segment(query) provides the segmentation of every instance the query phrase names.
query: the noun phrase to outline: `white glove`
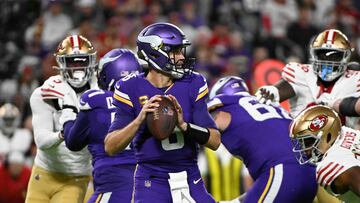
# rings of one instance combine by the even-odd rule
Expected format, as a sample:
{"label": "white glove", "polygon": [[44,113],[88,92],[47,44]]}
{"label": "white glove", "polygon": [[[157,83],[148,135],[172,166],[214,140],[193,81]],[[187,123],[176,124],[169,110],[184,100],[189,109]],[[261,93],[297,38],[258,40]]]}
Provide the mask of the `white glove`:
{"label": "white glove", "polygon": [[333,96],[328,93],[323,93],[316,101],[317,104],[320,104],[325,105],[331,108],[334,108],[334,103],[335,103],[337,99]]}
{"label": "white glove", "polygon": [[270,85],[266,86],[263,86],[259,88],[255,94],[259,103],[267,104],[268,105],[270,104],[279,105],[280,98],[279,94],[279,90],[274,86]]}
{"label": "white glove", "polygon": [[62,99],[59,100],[59,104],[61,108],[61,109],[70,108],[74,110],[74,112],[78,112],[79,110],[79,102],[76,94],[74,90],[67,92]]}
{"label": "white glove", "polygon": [[59,99],[59,104],[62,110],[61,109],[61,114],[59,118],[59,122],[61,127],[68,121],[73,120],[75,120],[78,112],[79,112],[79,108],[78,101],[75,91],[70,91],[64,95],[63,99]]}
{"label": "white glove", "polygon": [[75,113],[73,109],[70,108],[66,108],[62,110],[59,119],[60,126],[63,127],[64,123],[68,122],[66,121],[74,120],[76,119],[77,113]]}

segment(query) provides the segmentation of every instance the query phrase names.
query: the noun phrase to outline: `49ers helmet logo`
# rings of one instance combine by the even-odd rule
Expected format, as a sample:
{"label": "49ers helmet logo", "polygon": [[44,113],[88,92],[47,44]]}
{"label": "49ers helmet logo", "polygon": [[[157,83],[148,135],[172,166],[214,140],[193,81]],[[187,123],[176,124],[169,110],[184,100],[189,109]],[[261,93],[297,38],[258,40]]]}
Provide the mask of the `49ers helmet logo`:
{"label": "49ers helmet logo", "polygon": [[320,116],[315,117],[311,122],[309,126],[309,130],[312,131],[317,131],[321,129],[321,128],[325,126],[328,120],[327,116],[323,115],[318,115]]}

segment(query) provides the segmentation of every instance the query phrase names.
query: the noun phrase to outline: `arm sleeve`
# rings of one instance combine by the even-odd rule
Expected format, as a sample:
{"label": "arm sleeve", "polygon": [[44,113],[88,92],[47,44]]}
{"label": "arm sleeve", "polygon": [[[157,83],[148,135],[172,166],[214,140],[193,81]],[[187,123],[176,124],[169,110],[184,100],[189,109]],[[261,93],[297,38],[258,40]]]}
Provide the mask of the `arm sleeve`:
{"label": "arm sleeve", "polygon": [[115,86],[115,90],[113,96],[113,104],[117,107],[115,117],[113,122],[112,122],[108,132],[110,133],[111,132],[116,130],[121,129],[128,125],[131,121],[135,119],[136,116],[134,110],[134,106],[130,98],[130,96],[128,92],[131,92],[126,84],[123,83],[125,82],[121,80],[117,82]]}
{"label": "arm sleeve", "polygon": [[125,109],[121,108],[118,107],[116,111],[115,117],[113,122],[112,122],[110,127],[108,131],[109,133],[116,130],[121,129],[128,125],[128,124],[134,120],[135,116],[133,112]]}
{"label": "arm sleeve", "polygon": [[69,121],[64,124],[64,135],[66,146],[72,151],[79,151],[83,149],[88,143],[88,137],[90,130],[89,124],[88,119],[87,121],[88,116],[86,111],[80,111],[75,121]]}
{"label": "arm sleeve", "polygon": [[290,84],[294,91],[297,96],[301,91],[301,87],[303,86],[307,86],[306,82],[306,78],[308,74],[312,72],[312,70],[310,66],[306,64],[293,63],[290,63],[286,64],[282,71],[282,78]]}
{"label": "arm sleeve", "polygon": [[44,150],[56,146],[63,141],[58,137],[59,131],[54,132],[55,126],[53,118],[53,112],[56,110],[51,106],[44,102],[40,95],[39,88],[35,90],[30,99],[30,103],[33,117],[32,121],[34,132],[34,137],[35,143],[38,148]]}
{"label": "arm sleeve", "polygon": [[194,124],[207,128],[212,128],[216,129],[216,126],[214,121],[208,111],[206,101],[208,97],[208,92],[209,92],[207,84],[205,80],[202,76],[199,76],[194,82],[195,92],[192,94],[196,95],[194,96],[195,100],[193,111],[193,120]]}

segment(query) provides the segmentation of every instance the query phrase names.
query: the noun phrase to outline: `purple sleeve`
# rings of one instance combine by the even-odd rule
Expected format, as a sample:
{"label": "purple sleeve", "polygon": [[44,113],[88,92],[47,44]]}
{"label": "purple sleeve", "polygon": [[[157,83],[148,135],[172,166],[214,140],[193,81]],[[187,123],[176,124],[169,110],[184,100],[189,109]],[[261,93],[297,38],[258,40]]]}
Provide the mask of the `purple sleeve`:
{"label": "purple sleeve", "polygon": [[209,113],[207,109],[207,106],[204,100],[203,101],[199,101],[195,103],[195,106],[193,114],[193,118],[194,124],[198,125],[202,127],[211,128],[217,129],[216,125],[212,117]]}
{"label": "purple sleeve", "polygon": [[208,97],[208,89],[207,84],[205,78],[201,75],[200,74],[194,79],[192,87],[193,85],[193,90],[192,94],[195,101],[194,105],[193,118],[193,123],[202,127],[211,128],[215,128],[216,130],[216,126],[214,121],[211,116],[208,112],[206,101]]}
{"label": "purple sleeve", "polygon": [[88,143],[89,127],[89,123],[87,119],[87,112],[83,111],[80,111],[77,116],[76,120],[74,121],[69,121],[64,124],[64,135],[65,143],[68,149],[72,151],[79,151],[86,147]]}
{"label": "purple sleeve", "polygon": [[108,131],[108,133],[109,133],[116,130],[121,129],[125,127],[131,122],[135,119],[135,116],[133,112],[128,110],[128,109],[126,110],[122,108],[117,108],[114,121],[112,122],[110,127]]}

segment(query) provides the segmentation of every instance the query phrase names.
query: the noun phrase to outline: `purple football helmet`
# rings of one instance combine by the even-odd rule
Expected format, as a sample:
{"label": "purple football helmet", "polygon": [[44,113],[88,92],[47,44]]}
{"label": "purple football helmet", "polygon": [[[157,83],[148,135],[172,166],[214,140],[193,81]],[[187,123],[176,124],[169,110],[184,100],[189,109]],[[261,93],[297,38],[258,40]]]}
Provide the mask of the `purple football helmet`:
{"label": "purple football helmet", "polygon": [[[195,58],[186,58],[186,47],[191,45],[190,41],[186,39],[184,33],[177,27],[169,23],[155,23],[144,28],[140,33],[137,38],[138,56],[149,64],[149,67],[159,71],[170,76],[175,79],[180,79],[186,74],[191,74],[192,70],[194,66]],[[174,56],[170,56],[168,53],[172,51],[181,51],[184,55],[185,59],[181,60],[175,61]]]}
{"label": "purple football helmet", "polygon": [[210,99],[214,98],[217,95],[223,94],[228,95],[232,95],[236,93],[243,92],[249,92],[249,90],[245,82],[242,78],[235,76],[229,76],[221,78],[220,78],[214,85],[211,90],[209,96]]}
{"label": "purple football helmet", "polygon": [[98,69],[98,82],[101,89],[113,91],[115,83],[120,79],[132,73],[138,74],[142,71],[141,67],[136,57],[131,50],[125,49],[113,49],[107,53],[100,59]]}

